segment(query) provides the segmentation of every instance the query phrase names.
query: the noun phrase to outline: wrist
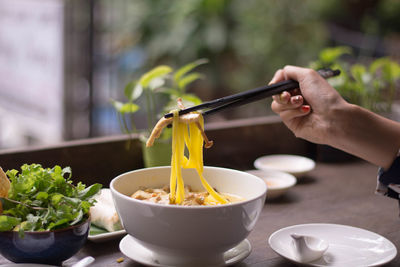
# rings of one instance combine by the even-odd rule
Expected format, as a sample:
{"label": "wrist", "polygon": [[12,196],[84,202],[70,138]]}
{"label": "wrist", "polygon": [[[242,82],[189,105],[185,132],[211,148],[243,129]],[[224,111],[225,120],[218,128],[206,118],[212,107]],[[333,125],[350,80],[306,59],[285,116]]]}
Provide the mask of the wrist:
{"label": "wrist", "polygon": [[385,118],[359,106],[348,103],[335,111],[335,119],[332,123],[332,127],[330,130],[329,145],[333,146],[384,168],[388,168],[394,159],[400,147],[400,124]]}
{"label": "wrist", "polygon": [[331,108],[328,113],[328,117],[327,121],[328,121],[326,132],[327,140],[327,144],[337,148],[342,149],[344,144],[349,137],[350,132],[352,127],[352,122],[357,115],[358,111],[358,106],[351,104],[347,102],[342,103],[333,107],[335,108]]}

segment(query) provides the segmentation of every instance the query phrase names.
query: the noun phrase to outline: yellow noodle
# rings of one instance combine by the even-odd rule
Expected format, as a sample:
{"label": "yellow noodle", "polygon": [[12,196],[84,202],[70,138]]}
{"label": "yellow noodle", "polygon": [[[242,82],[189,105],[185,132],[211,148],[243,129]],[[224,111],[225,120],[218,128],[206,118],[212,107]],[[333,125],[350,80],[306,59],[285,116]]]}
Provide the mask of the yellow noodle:
{"label": "yellow noodle", "polygon": [[[181,168],[195,168],[200,178],[202,185],[217,203],[224,204],[228,203],[228,201],[214,190],[205,179],[203,175],[203,144],[204,140],[200,130],[195,123],[190,123],[188,127],[185,123],[179,122],[178,111],[174,111],[173,123],[172,146],[171,172],[170,185],[170,203],[177,204],[181,204],[184,199],[184,184],[181,171]],[[202,130],[204,127],[204,122],[202,117],[200,114],[200,123]],[[184,154],[185,148],[185,144],[190,158],[186,158]]]}
{"label": "yellow noodle", "polygon": [[[226,204],[227,200],[215,191],[209,184],[206,180],[203,175],[203,144],[204,140],[200,130],[194,122],[189,125],[190,131],[190,145],[188,144],[189,153],[190,157],[188,166],[196,168],[202,184],[209,194],[215,199],[217,203]],[[200,124],[202,129],[204,129],[204,121],[202,116],[200,114]]]}

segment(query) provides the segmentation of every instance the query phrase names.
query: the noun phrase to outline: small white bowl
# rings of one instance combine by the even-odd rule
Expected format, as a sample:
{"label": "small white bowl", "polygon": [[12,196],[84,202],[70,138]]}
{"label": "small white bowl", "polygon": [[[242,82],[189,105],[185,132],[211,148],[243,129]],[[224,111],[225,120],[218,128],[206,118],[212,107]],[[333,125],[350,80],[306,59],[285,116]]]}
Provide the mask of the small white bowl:
{"label": "small white bowl", "polygon": [[263,179],[267,186],[268,193],[267,194],[267,200],[276,198],[282,195],[288,191],[292,187],[296,184],[297,180],[293,175],[284,172],[272,170],[250,170],[246,172],[254,175]]}
{"label": "small white bowl", "polygon": [[254,165],[256,169],[265,170],[273,170],[282,171],[293,175],[298,178],[303,176],[307,173],[315,168],[315,162],[311,159],[304,157],[295,155],[279,154],[269,155],[261,157],[255,160]]}

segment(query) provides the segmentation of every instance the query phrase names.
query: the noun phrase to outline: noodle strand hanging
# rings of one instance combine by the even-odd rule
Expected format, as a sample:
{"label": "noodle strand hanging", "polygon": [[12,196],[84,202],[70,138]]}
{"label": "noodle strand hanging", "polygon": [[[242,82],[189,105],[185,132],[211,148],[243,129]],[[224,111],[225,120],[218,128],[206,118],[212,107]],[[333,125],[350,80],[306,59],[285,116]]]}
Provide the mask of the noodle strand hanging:
{"label": "noodle strand hanging", "polygon": [[[174,116],[173,116],[172,120],[163,118],[157,123],[147,143],[147,146],[151,146],[164,127],[172,121],[172,152],[171,163],[170,186],[170,193],[169,198],[171,204],[182,204],[185,199],[185,189],[182,174],[182,168],[195,168],[198,174],[202,185],[212,198],[206,201],[224,204],[228,203],[227,199],[214,190],[212,186],[207,182],[203,175],[203,145],[206,141],[206,147],[210,147],[213,142],[208,140],[204,132],[204,120],[200,113],[192,113],[179,117],[178,109],[172,112]],[[185,146],[188,152],[188,157],[185,156]]]}

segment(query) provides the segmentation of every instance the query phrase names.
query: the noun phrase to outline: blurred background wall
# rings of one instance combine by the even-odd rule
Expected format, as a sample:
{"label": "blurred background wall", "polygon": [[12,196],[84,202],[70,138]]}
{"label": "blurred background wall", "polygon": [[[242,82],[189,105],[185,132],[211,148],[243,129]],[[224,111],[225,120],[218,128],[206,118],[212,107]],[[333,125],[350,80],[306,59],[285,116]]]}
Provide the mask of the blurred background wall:
{"label": "blurred background wall", "polygon": [[[119,134],[120,130],[115,112],[110,103],[110,99],[123,99],[123,89],[126,83],[158,64],[179,66],[199,58],[207,58],[211,61],[199,69],[208,78],[194,83],[189,89],[204,101],[267,84],[275,71],[287,64],[306,66],[317,57],[320,50],[329,46],[347,45],[353,48],[356,60],[388,56],[399,61],[400,51],[400,2],[395,0],[307,0],[299,1],[285,0],[275,1],[253,0],[90,0],[20,0],[16,1],[0,0],[0,148],[4,148],[51,143],[67,140]],[[269,99],[210,117],[213,121],[240,118],[264,116],[270,114]],[[139,127],[146,127],[142,112],[138,112]]]}

